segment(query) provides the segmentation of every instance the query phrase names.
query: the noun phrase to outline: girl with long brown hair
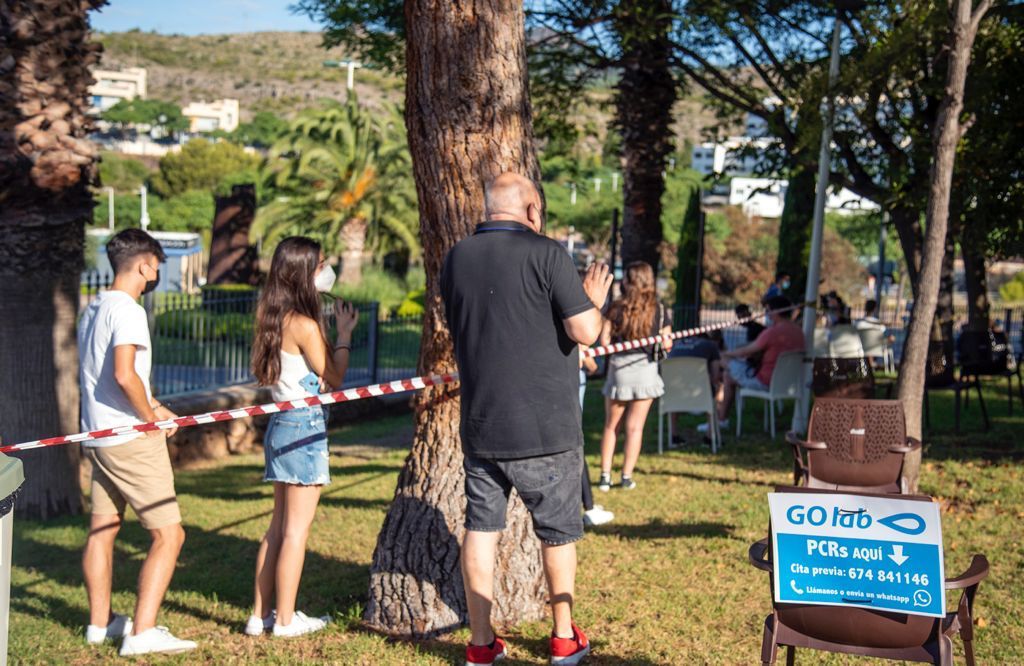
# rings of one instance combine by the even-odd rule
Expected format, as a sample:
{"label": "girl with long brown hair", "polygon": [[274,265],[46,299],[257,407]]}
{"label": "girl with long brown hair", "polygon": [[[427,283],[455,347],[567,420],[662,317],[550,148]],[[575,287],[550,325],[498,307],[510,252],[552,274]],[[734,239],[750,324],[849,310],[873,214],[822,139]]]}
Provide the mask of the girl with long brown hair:
{"label": "girl with long brown hair", "polygon": [[[334,302],[337,336],[333,346],[328,341],[319,292],[328,292],[335,282],[334,270],[327,266],[319,244],[305,237],[289,237],[280,242],[273,255],[270,271],[258,303],[251,367],[260,385],[270,387],[275,402],[295,400],[319,394],[322,383],[338,389],[343,384],[351,350],[351,337],[359,312],[339,299]],[[254,611],[246,626],[245,634],[260,635],[268,630],[281,637],[297,636],[324,629],[329,618],[309,617],[294,608],[303,566],[307,539],[323,485],[330,483],[325,409],[317,406],[273,414],[264,438],[265,480],[274,483],[273,517],[259,547],[256,566]]]}
{"label": "girl with long brown hair", "polygon": [[[624,460],[620,487],[632,490],[636,485],[631,477],[641,450],[644,425],[653,401],[664,393],[664,385],[658,371],[657,345],[649,348],[623,352],[610,355],[607,379],[603,390],[606,406],[606,415],[601,446],[601,473],[598,489],[607,492],[611,486],[611,469],[619,432],[625,428]],[[600,339],[601,345],[671,332],[669,313],[657,300],[655,278],[651,266],[645,262],[637,261],[627,265],[622,297],[611,304]]]}

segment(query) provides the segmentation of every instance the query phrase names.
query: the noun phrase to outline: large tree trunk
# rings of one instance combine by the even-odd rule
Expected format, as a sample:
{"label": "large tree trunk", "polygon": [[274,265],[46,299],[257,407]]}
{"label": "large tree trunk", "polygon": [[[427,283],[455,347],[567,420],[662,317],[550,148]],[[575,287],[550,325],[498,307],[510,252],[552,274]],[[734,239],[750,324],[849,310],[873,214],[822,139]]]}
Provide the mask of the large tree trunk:
{"label": "large tree trunk", "polygon": [[[483,218],[483,184],[504,170],[522,173],[539,183],[539,168],[534,149],[527,83],[522,4],[513,0],[484,0],[466,5],[435,0],[406,1],[407,49],[406,119],[419,200],[424,262],[427,276],[424,327],[419,368],[424,374],[453,370],[454,360],[439,293],[439,273],[447,251]],[[457,388],[447,387],[421,392],[416,399],[416,426],[412,449],[399,478],[395,496],[379,536],[371,567],[369,598],[364,618],[372,628],[407,637],[432,636],[455,629],[466,621],[464,590],[458,564],[465,506]],[[499,626],[540,618],[545,612],[545,591],[538,544],[522,502],[515,496],[509,508],[508,525],[499,544],[494,621]]]}
{"label": "large tree trunk", "polygon": [[[930,173],[930,185],[926,216],[927,224],[921,259],[921,273],[904,350],[898,382],[898,395],[904,406],[908,436],[920,438],[922,433],[922,404],[929,337],[936,310],[947,233],[951,185],[957,145],[964,131],[960,118],[971,51],[979,23],[990,5],[990,0],[982,0],[972,13],[972,0],[956,0],[952,3],[950,46],[944,96],[940,104],[934,134],[934,153]],[[917,492],[921,458],[920,450],[908,455],[904,467],[904,485],[909,492]]]}
{"label": "large tree trunk", "polygon": [[976,331],[984,331],[990,327],[990,303],[988,297],[988,287],[986,269],[986,249],[984,243],[984,238],[979,239],[972,233],[970,221],[963,228],[960,241],[962,258],[964,265],[966,289],[968,302],[968,329]]}
{"label": "large tree trunk", "polygon": [[[0,142],[0,408],[0,436],[6,444],[77,431],[79,408],[76,327],[80,273],[83,266],[84,225],[91,219],[93,203],[89,187],[95,179],[97,152],[86,140],[88,86],[93,82],[88,69],[98,61],[100,46],[89,42],[88,10],[103,4],[99,1],[63,0],[38,1],[4,0],[0,3]],[[82,511],[78,475],[79,450],[76,444],[27,452],[19,456],[24,461],[26,481],[16,506],[20,516],[41,519]]]}
{"label": "large tree trunk", "polygon": [[649,263],[657,275],[663,234],[661,219],[665,161],[672,149],[672,107],[677,98],[670,61],[672,48],[669,37],[673,12],[670,0],[622,0],[615,11],[614,29],[621,48],[621,75],[616,95],[616,123],[622,136],[623,182],[622,263],[624,267],[635,260]]}
{"label": "large tree trunk", "polygon": [[813,224],[817,164],[803,164],[797,163],[790,172],[779,230],[777,265],[776,272],[788,272],[792,282],[788,295],[795,301],[802,299],[805,292]]}
{"label": "large tree trunk", "polygon": [[366,249],[366,244],[368,228],[368,221],[363,218],[355,217],[348,220],[340,229],[339,238],[343,247],[341,272],[338,278],[338,282],[344,284],[360,284],[362,277],[362,270]]}

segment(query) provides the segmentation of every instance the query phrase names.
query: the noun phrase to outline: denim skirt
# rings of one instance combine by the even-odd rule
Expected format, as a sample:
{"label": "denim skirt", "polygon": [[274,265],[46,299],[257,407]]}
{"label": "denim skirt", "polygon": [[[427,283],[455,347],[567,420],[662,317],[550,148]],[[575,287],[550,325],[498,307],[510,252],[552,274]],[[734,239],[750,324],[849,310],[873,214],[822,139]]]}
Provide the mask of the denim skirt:
{"label": "denim skirt", "polygon": [[325,485],[330,483],[328,444],[326,430],[325,409],[318,406],[293,410],[272,415],[264,439],[265,471],[264,480],[297,485]]}

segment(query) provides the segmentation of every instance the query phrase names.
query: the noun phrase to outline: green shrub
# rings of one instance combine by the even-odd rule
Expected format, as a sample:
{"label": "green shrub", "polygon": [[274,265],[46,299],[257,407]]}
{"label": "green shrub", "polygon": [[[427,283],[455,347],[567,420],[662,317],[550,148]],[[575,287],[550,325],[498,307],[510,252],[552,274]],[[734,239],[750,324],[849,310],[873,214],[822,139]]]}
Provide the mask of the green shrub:
{"label": "green shrub", "polygon": [[425,309],[425,295],[426,289],[425,287],[409,292],[398,308],[397,313],[398,317],[410,317],[423,316]]}
{"label": "green shrub", "polygon": [[254,328],[254,319],[252,314],[247,312],[231,312],[219,314],[200,309],[174,310],[156,315],[155,332],[157,337],[186,339],[199,342],[210,341],[225,341],[237,343],[249,343],[252,339]]}
{"label": "green shrub", "polygon": [[335,294],[346,300],[359,303],[379,302],[382,310],[386,312],[390,312],[399,306],[405,298],[407,290],[403,280],[389,272],[377,267],[368,266],[363,269],[361,282],[354,285],[343,284],[335,288]]}
{"label": "green shrub", "polygon": [[999,292],[1002,300],[1009,302],[1017,302],[1024,301],[1024,270],[1015,274],[1013,278],[999,287]]}

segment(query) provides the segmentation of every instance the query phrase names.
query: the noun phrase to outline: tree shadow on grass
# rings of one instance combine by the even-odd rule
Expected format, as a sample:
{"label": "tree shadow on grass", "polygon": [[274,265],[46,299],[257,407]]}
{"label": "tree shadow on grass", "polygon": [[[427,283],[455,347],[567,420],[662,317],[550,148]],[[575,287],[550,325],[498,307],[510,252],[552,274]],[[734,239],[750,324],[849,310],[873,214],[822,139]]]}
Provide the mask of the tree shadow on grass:
{"label": "tree shadow on grass", "polygon": [[732,532],[735,526],[722,523],[706,522],[686,523],[688,522],[673,523],[665,522],[658,519],[654,519],[647,523],[635,525],[615,523],[611,523],[591,528],[595,534],[610,535],[616,535],[624,539],[658,539],[681,538],[736,538]]}
{"label": "tree shadow on grass", "polygon": [[[253,582],[258,541],[186,524],[186,541],[170,586],[170,597],[164,601],[163,607],[204,621],[237,623],[239,630],[249,614],[253,600]],[[14,567],[31,567],[40,578],[30,583],[17,583],[12,586],[12,607],[19,612],[37,616],[43,615],[69,628],[78,630],[88,621],[87,606],[80,566],[81,550],[47,542],[30,535],[16,535]],[[299,606],[316,612],[341,610],[366,600],[368,569],[367,564],[344,561],[309,550],[306,555],[303,577],[299,592]],[[150,545],[150,535],[135,521],[124,523],[115,547],[113,592],[135,595],[138,575],[144,556]],[[80,604],[55,598],[34,588],[43,580],[81,589]],[[184,601],[195,595],[201,597],[209,604],[194,605]],[[209,610],[225,604],[232,608],[213,612]],[[115,609],[126,613],[131,609]]]}
{"label": "tree shadow on grass", "polygon": [[[732,478],[721,476],[699,474],[691,472],[677,471],[670,471],[663,469],[654,468],[643,471],[644,476],[665,476],[683,478],[701,482],[708,482],[723,485],[731,485],[738,484],[743,486],[754,487],[758,486],[772,488],[780,484],[767,481],[756,481],[738,478]],[[777,470],[771,469],[761,471],[770,472],[774,472]]]}

